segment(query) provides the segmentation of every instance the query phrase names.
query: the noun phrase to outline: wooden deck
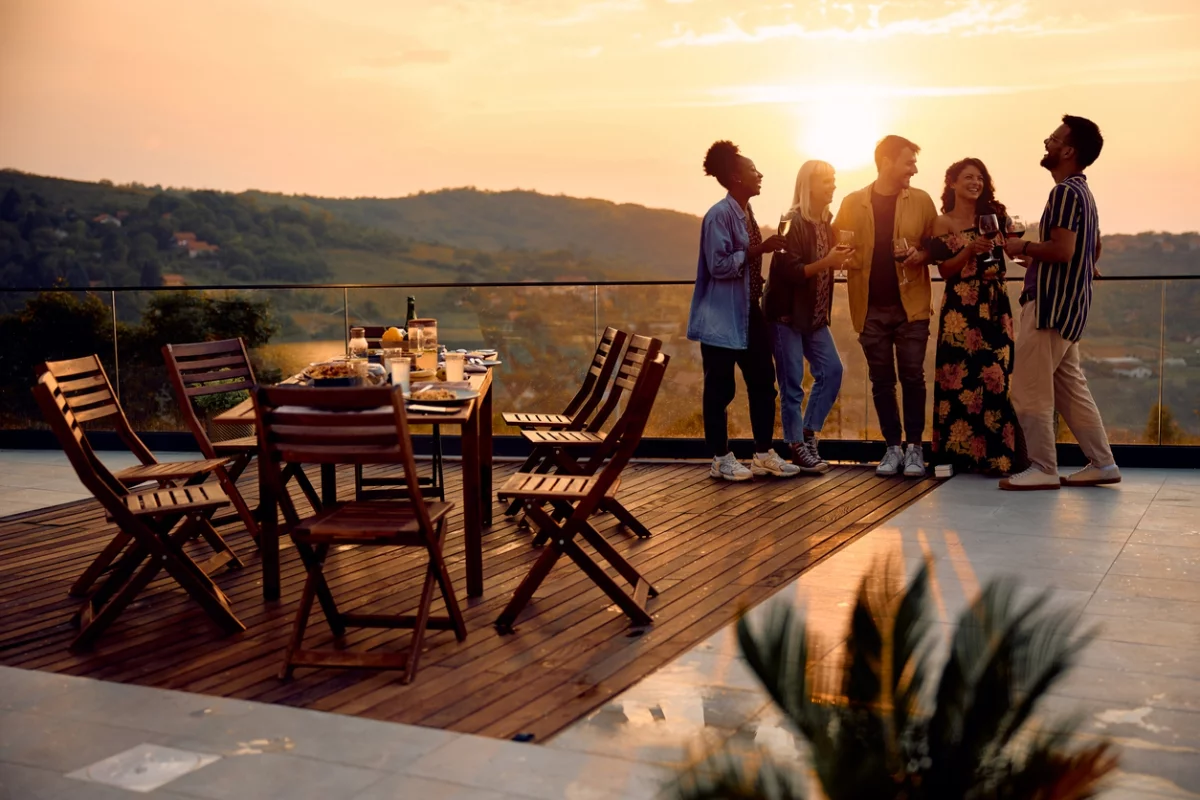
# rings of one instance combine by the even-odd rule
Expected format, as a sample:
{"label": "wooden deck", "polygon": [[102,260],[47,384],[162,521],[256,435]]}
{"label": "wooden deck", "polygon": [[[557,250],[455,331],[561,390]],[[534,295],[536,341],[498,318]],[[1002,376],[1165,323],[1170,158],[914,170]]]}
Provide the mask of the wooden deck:
{"label": "wooden deck", "polygon": [[[735,484],[710,481],[706,464],[676,462],[631,464],[619,497],[655,534],[642,542],[618,528],[607,514],[596,525],[662,592],[649,603],[655,625],[637,632],[568,559],[561,560],[510,636],[497,635],[491,625],[536,556],[529,533],[497,511],[484,539],[485,597],[466,601],[460,513],[451,518],[447,554],[470,634],[460,645],[449,631],[430,631],[415,683],[404,687],[394,673],[300,670],[289,684],[276,678],[302,582],[303,570],[295,550],[286,542],[281,553],[283,601],[264,604],[254,543],[233,522],[221,529],[248,567],[216,576],[248,630],[225,639],[173,582],[161,576],[102,637],[94,651],[75,655],[67,649],[73,635],[69,620],[79,602],[67,597],[67,587],[111,537],[102,512],[92,500],[0,519],[0,664],[200,693],[276,703],[506,738],[525,732],[543,740],[735,620],[740,609],[764,600],[782,585],[935,487],[934,480],[877,479],[867,467],[836,467],[822,477]],[[343,610],[393,611],[415,604],[421,566],[410,554],[374,548],[332,554],[326,573]],[[350,631],[347,646],[393,648],[406,631]],[[310,625],[308,644],[328,643],[329,634],[318,608]],[[459,467],[447,464],[448,499],[461,496]],[[515,469],[513,464],[497,464],[497,487]],[[247,499],[253,503],[257,481],[243,479]]]}

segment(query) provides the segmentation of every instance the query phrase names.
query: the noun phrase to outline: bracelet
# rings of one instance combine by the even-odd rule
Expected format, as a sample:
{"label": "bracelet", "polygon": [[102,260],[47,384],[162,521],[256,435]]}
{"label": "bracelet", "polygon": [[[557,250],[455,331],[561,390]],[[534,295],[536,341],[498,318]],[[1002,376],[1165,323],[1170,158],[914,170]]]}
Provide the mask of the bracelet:
{"label": "bracelet", "polygon": [[1024,240],[1021,252],[1022,256],[1027,255],[1027,250],[1030,243],[1030,240]]}

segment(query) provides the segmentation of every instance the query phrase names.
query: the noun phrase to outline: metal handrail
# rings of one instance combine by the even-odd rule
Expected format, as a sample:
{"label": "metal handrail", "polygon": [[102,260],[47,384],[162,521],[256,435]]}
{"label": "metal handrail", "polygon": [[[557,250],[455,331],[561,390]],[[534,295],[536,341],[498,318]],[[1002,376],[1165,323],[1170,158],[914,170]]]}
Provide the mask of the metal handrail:
{"label": "metal handrail", "polygon": [[[94,292],[222,291],[227,290],[320,290],[391,289],[500,288],[588,287],[653,286],[691,286],[696,282],[691,279],[672,280],[564,281],[491,281],[469,283],[453,282],[368,283],[327,283],[213,284],[170,286],[96,286],[82,287],[70,286],[0,287],[0,292],[44,292],[49,291]],[[1173,275],[1098,276],[1097,282],[1183,281],[1200,280],[1200,274]],[[1007,276],[1006,282],[1023,281],[1023,276]],[[938,274],[930,276],[934,282],[945,282]]]}

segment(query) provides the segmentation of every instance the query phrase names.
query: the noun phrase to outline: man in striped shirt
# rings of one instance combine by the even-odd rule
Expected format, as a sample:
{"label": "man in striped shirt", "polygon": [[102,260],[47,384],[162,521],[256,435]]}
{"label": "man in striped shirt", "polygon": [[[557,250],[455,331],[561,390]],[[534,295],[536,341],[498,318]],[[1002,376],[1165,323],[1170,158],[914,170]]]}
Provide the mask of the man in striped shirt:
{"label": "man in striped shirt", "polygon": [[[1116,483],[1121,479],[1110,448],[1103,423],[1082,369],[1078,342],[1086,324],[1092,296],[1092,285],[1101,249],[1097,208],[1083,171],[1098,158],[1104,142],[1097,125],[1086,118],[1065,115],[1062,124],[1044,141],[1046,153],[1040,164],[1051,172],[1056,184],[1049,197],[1040,224],[1041,242],[1009,238],[1005,250],[1027,267],[1014,355],[1011,398],[1027,443],[1031,467],[1000,482],[1000,488],[1008,490],[1055,490],[1065,486],[1091,486]],[[1083,470],[1058,478],[1053,417],[1057,409],[1090,461]]]}

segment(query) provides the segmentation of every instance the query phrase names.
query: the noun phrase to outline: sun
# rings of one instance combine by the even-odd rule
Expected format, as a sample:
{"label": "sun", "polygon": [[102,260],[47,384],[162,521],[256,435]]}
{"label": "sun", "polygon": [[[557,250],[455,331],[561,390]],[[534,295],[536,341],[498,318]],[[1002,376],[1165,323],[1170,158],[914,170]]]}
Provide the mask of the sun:
{"label": "sun", "polygon": [[862,103],[849,96],[821,104],[820,111],[810,106],[801,117],[798,147],[804,158],[827,161],[840,171],[847,171],[864,167],[872,163],[875,145],[884,134],[882,115],[873,102]]}

